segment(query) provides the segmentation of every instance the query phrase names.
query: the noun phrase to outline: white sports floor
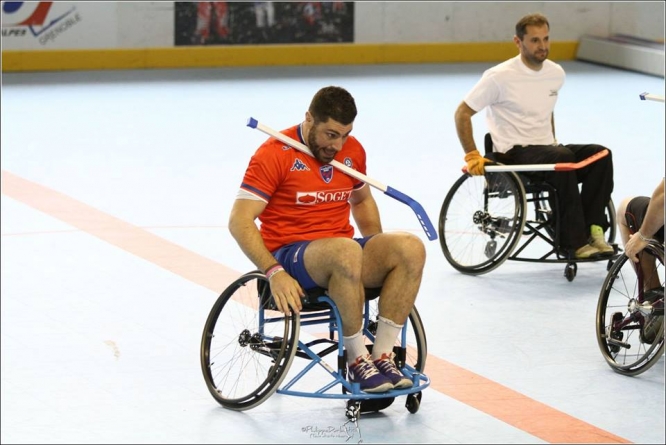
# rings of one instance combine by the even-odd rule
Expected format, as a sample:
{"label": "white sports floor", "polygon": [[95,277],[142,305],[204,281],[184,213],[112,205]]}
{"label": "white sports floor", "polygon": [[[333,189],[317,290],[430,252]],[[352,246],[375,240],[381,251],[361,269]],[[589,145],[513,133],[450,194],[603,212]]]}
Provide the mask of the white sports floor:
{"label": "white sports floor", "polygon": [[[265,136],[245,125],[250,116],[278,130],[300,122],[315,91],[326,85],[342,85],[356,97],[359,113],[353,131],[368,151],[368,175],[411,196],[422,204],[436,225],[444,196],[461,173],[463,159],[452,118],[456,107],[489,64],[466,64],[37,73],[11,73],[2,75],[2,150],[1,443],[384,443],[664,443],[664,360],[634,379],[614,373],[601,356],[595,337],[595,304],[606,273],[606,262],[581,263],[573,283],[563,277],[563,265],[506,262],[488,275],[461,275],[446,262],[438,241],[428,241],[410,208],[375,190],[386,230],[408,230],[423,237],[429,256],[417,304],[427,334],[429,353],[426,371],[432,381],[416,414],[408,413],[401,398],[381,413],[361,417],[360,428],[349,437],[340,433],[346,420],[343,401],[299,398],[276,394],[251,411],[235,412],[221,408],[206,389],[198,360],[203,324],[217,296],[235,277],[254,268],[227,232],[228,215],[248,160]],[[612,149],[615,163],[615,204],[628,195],[649,194],[664,175],[664,104],[638,100],[641,92],[664,95],[664,78],[573,61],[562,63],[568,75],[554,116],[559,140],[564,143],[598,142]],[[482,113],[473,119],[479,145],[486,130]]]}

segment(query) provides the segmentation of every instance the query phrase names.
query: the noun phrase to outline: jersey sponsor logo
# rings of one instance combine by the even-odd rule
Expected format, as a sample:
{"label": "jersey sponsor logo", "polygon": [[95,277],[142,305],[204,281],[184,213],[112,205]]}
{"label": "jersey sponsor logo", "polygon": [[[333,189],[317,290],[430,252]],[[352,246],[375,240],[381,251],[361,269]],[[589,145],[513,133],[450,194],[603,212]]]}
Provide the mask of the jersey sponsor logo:
{"label": "jersey sponsor logo", "polygon": [[333,173],[333,167],[329,164],[320,167],[320,173],[322,178],[326,183],[330,183],[332,179]]}
{"label": "jersey sponsor logo", "polygon": [[309,167],[302,161],[298,158],[296,158],[293,165],[290,170],[291,171],[310,171]]}
{"label": "jersey sponsor logo", "polygon": [[353,164],[351,158],[347,157],[345,157],[343,163],[348,167],[353,168]]}
{"label": "jersey sponsor logo", "polygon": [[352,192],[351,190],[330,190],[326,191],[296,192],[296,205],[312,205],[335,202],[344,202],[348,201]]}
{"label": "jersey sponsor logo", "polygon": [[550,97],[559,95],[557,90],[550,90],[550,94],[549,95]]}

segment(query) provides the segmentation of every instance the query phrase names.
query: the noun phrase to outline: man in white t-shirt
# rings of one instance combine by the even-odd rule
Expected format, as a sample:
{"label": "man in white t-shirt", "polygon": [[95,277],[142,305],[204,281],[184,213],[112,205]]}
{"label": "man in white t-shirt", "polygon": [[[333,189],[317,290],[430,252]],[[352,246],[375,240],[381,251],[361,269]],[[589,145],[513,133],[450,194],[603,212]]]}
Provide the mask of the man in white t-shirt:
{"label": "man in white t-shirt", "polygon": [[[560,65],[547,59],[550,45],[548,19],[540,14],[530,14],[520,19],[516,26],[516,34],[513,39],[521,54],[485,71],[480,80],[464,98],[455,114],[456,129],[464,151],[468,172],[473,175],[484,175],[484,164],[492,161],[481,156],[473,139],[472,116],[486,107],[486,120],[498,161],[504,164],[550,164],[566,162],[578,162],[606,148],[597,144],[574,145],[559,145],[555,137],[554,110],[559,91],[564,84],[565,72]],[[615,250],[605,240],[604,232],[610,227],[605,211],[614,187],[612,157],[609,149],[608,155],[584,168],[567,172],[562,171],[534,172],[529,174],[549,182],[557,190],[560,225],[560,249],[572,252],[577,260],[612,255]]]}

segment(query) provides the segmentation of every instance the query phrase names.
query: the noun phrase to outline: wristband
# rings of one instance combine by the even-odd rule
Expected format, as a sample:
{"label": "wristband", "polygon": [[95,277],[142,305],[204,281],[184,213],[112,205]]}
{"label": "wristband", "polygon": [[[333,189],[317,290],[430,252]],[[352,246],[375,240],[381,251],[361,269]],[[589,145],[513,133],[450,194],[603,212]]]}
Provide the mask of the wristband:
{"label": "wristband", "polygon": [[649,238],[647,238],[644,236],[642,234],[639,230],[636,234],[640,239],[642,241],[646,243],[650,242],[652,240]]}
{"label": "wristband", "polygon": [[266,275],[267,279],[269,280],[276,274],[282,271],[284,271],[284,269],[280,264],[276,264],[278,265],[273,266],[267,270]]}
{"label": "wristband", "polygon": [[264,274],[267,275],[268,275],[268,272],[273,268],[277,266],[280,266],[280,264],[279,262],[275,262],[265,269]]}

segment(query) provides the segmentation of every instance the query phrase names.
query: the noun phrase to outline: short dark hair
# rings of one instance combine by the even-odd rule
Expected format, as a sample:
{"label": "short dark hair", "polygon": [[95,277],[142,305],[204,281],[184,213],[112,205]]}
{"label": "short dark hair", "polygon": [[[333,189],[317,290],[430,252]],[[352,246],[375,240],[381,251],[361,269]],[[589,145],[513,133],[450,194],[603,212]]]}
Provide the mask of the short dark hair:
{"label": "short dark hair", "polygon": [[536,26],[540,27],[544,25],[548,26],[548,30],[550,28],[548,20],[545,16],[539,13],[532,13],[534,14],[529,14],[521,18],[516,25],[515,30],[515,35],[522,41],[527,31],[527,26]]}
{"label": "short dark hair", "polygon": [[354,99],[348,91],[341,87],[333,86],[321,88],[314,96],[309,107],[309,111],[313,118],[315,124],[326,122],[330,118],[344,125],[348,125],[353,122],[357,114],[357,110]]}

